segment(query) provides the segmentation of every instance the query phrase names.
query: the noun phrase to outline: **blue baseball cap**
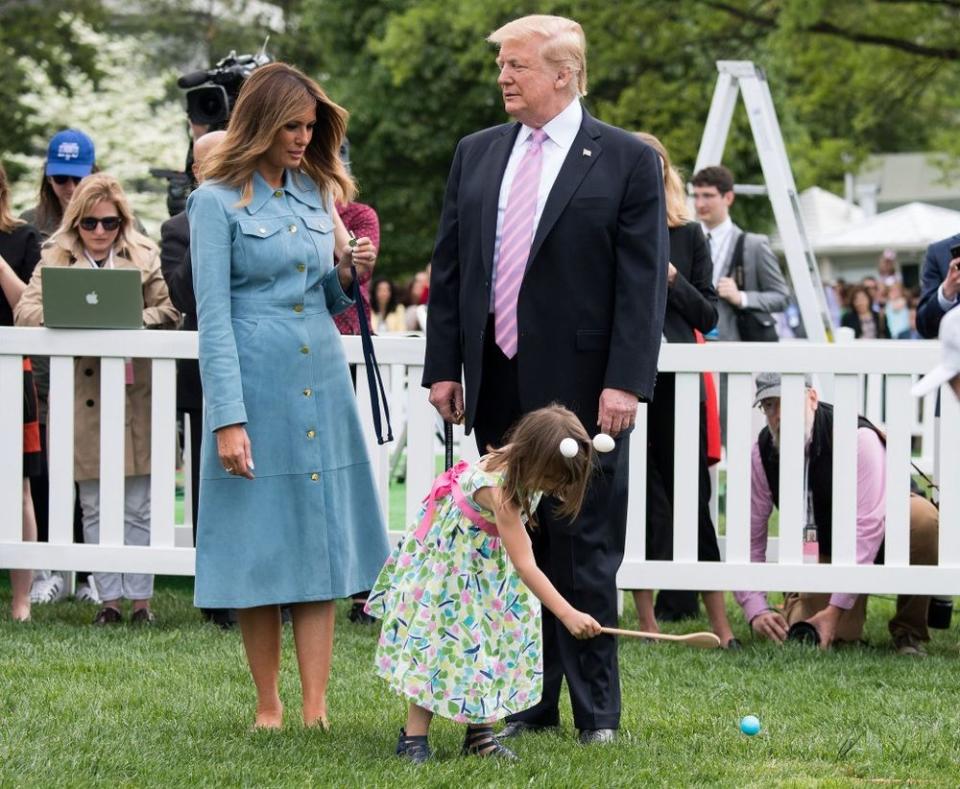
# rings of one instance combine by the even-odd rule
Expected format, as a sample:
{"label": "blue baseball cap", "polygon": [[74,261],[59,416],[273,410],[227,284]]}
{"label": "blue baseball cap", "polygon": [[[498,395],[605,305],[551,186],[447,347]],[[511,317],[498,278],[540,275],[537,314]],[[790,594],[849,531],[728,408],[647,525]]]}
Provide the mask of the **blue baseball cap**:
{"label": "blue baseball cap", "polygon": [[83,177],[88,176],[92,171],[95,161],[95,150],[93,140],[81,131],[74,129],[69,129],[59,132],[52,138],[49,144],[45,172],[47,176],[61,175]]}

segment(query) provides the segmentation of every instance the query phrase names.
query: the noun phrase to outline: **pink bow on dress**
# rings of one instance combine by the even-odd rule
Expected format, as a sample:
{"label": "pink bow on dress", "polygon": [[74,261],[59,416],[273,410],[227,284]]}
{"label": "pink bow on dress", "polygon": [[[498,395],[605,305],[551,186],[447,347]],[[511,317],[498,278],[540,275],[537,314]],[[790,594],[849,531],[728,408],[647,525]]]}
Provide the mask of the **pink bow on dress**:
{"label": "pink bow on dress", "polygon": [[437,502],[448,495],[452,495],[459,509],[475,526],[495,539],[491,545],[495,548],[499,546],[499,535],[495,524],[483,517],[469,502],[457,482],[459,475],[470,466],[466,461],[461,461],[437,477],[429,494],[425,497],[424,502],[427,506],[423,517],[415,534],[417,541],[422,543],[430,529]]}
{"label": "pink bow on dress", "polygon": [[461,461],[437,476],[430,491],[423,501],[427,506],[423,517],[415,534],[416,539],[422,543],[429,530],[436,507],[437,501],[444,498],[451,493],[454,483],[461,473],[468,468],[469,464],[465,461]]}

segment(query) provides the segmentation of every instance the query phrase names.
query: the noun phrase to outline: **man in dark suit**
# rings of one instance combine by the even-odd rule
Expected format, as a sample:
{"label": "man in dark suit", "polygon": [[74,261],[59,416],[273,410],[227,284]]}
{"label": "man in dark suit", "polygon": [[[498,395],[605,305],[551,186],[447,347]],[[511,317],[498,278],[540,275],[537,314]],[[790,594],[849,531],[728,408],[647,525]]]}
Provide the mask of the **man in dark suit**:
{"label": "man in dark suit", "polygon": [[960,233],[932,244],[928,247],[922,269],[921,298],[917,309],[916,322],[916,329],[923,338],[936,339],[938,335],[940,322],[944,315],[957,305],[960,292],[960,257],[955,257],[950,254],[951,248],[960,245]]}
{"label": "man in dark suit", "polygon": [[[172,217],[161,225],[161,267],[172,301],[184,317],[182,329],[197,332],[196,303],[193,287],[190,248],[190,230],[186,211]],[[198,362],[193,359],[177,360],[177,410],[189,418],[191,461],[192,519],[195,545],[199,492],[200,450],[202,431],[203,397]],[[194,175],[199,183],[201,163],[225,135],[226,131],[213,131],[195,140],[193,148],[193,165]],[[232,611],[218,609],[203,609],[205,618],[225,628],[231,627],[235,619]]]}
{"label": "man in dark suit", "polygon": [[[626,523],[628,436],[636,418],[638,399],[652,397],[665,308],[668,242],[660,161],[652,149],[629,133],[597,121],[582,108],[578,97],[586,94],[585,41],[579,24],[559,17],[532,16],[510,22],[487,39],[499,46],[500,85],[506,110],[517,121],[472,134],[459,142],[450,173],[432,266],[423,384],[431,389],[430,400],[447,422],[465,420],[467,430],[475,429],[479,448],[502,444],[504,433],[520,415],[556,400],[575,411],[586,428],[619,437],[615,451],[602,455],[580,516],[574,522],[558,521],[549,500],[538,509],[539,529],[531,535],[538,564],[569,602],[609,626],[617,621],[616,573],[622,560]],[[582,743],[612,741],[621,716],[616,642],[610,635],[577,642],[547,610],[543,610],[544,685],[541,703],[509,719],[504,735],[557,725],[560,684],[565,675]]]}

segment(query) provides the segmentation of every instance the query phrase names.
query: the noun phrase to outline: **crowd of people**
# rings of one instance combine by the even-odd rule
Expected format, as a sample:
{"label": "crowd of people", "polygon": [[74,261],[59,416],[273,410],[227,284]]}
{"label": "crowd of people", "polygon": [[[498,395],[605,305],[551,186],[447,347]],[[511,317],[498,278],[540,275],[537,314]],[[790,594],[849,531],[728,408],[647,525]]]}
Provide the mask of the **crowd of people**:
{"label": "crowd of people", "polygon": [[917,311],[920,303],[921,291],[919,287],[907,287],[903,282],[902,276],[897,264],[897,254],[893,249],[886,249],[880,256],[876,275],[863,277],[858,283],[850,283],[840,278],[832,288],[832,297],[830,301],[835,325],[853,329],[855,339],[874,339],[915,340],[923,337],[917,328]]}
{"label": "crowd of people", "polygon": [[[0,323],[44,326],[43,273],[53,268],[139,271],[145,328],[197,330],[200,360],[178,365],[178,408],[191,435],[196,556],[195,604],[223,628],[238,622],[256,694],[255,726],[279,729],[284,715],[278,692],[283,611],[289,608],[301,677],[305,726],[330,727],[326,702],[337,599],[350,598],[353,622],[383,620],[375,671],[410,704],[396,753],[418,764],[432,757],[427,735],[434,714],[467,724],[463,753],[515,759],[501,740],[559,726],[561,685],[565,679],[581,744],[614,741],[621,717],[617,641],[601,629],[618,623],[616,575],[624,554],[629,446],[640,402],[647,402],[647,557],[673,558],[675,380],[656,371],[662,342],[778,341],[776,316],[790,305],[790,288],[766,237],[733,224],[734,175],[720,165],[692,174],[694,216],[681,177],[660,139],[600,123],[580,103],[587,90],[585,36],[576,21],[530,15],[491,33],[508,123],[468,136],[455,150],[433,257],[404,287],[373,273],[381,242],[376,210],[355,200],[344,111],[312,79],[285,63],[266,64],[247,77],[226,130],[193,128],[196,187],[185,211],[164,223],[159,247],[144,234],[116,177],[97,171],[94,142],[80,130],[63,130],[50,141],[37,207],[16,220],[0,169]],[[355,402],[356,371],[347,364],[337,335],[362,333],[367,322],[378,333],[427,332],[423,383],[442,420],[473,429],[482,458],[450,468],[436,480],[410,530],[392,554]],[[904,289],[891,256],[884,254],[877,276],[837,291],[842,323],[863,338],[935,336],[960,291],[960,237],[930,247],[919,302]],[[760,592],[737,592],[736,598],[754,634],[782,643],[800,625],[823,647],[862,638],[866,595],[789,595],[778,609]],[[150,362],[137,358],[125,364],[124,541],[131,546],[150,544]],[[96,543],[100,535],[100,359],[75,359],[75,540]],[[43,359],[24,360],[23,540],[44,539],[48,533],[46,456],[49,367]],[[754,401],[766,420],[751,449],[751,558],[765,561],[770,516],[779,503],[780,376],[759,374]],[[833,413],[808,380],[805,398],[805,519],[822,562],[831,561]],[[886,438],[863,417],[857,429],[857,562],[883,561]],[[700,402],[698,553],[701,561],[720,561],[708,467],[720,458],[726,379],[703,375]],[[93,573],[76,591],[99,605],[93,622],[103,627],[129,620],[150,625],[153,578],[141,573]],[[702,593],[711,627],[725,650],[738,650],[721,589],[664,593],[633,592],[641,625],[653,634],[661,621],[695,613]],[[923,655],[929,597],[900,597],[889,629],[898,654]],[[17,570],[12,575],[14,619],[30,619],[30,602],[53,602],[67,591],[58,573]],[[910,563],[936,564],[939,515],[918,491],[910,507]]]}

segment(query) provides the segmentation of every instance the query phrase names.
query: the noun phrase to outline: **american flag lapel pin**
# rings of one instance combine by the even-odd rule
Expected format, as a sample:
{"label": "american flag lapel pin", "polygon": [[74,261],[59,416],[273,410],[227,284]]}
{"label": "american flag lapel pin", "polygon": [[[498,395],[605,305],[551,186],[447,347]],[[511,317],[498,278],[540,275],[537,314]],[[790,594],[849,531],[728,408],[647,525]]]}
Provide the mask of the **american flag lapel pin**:
{"label": "american flag lapel pin", "polygon": [[586,157],[588,157],[592,156],[592,152],[587,148],[582,149],[582,155]]}

